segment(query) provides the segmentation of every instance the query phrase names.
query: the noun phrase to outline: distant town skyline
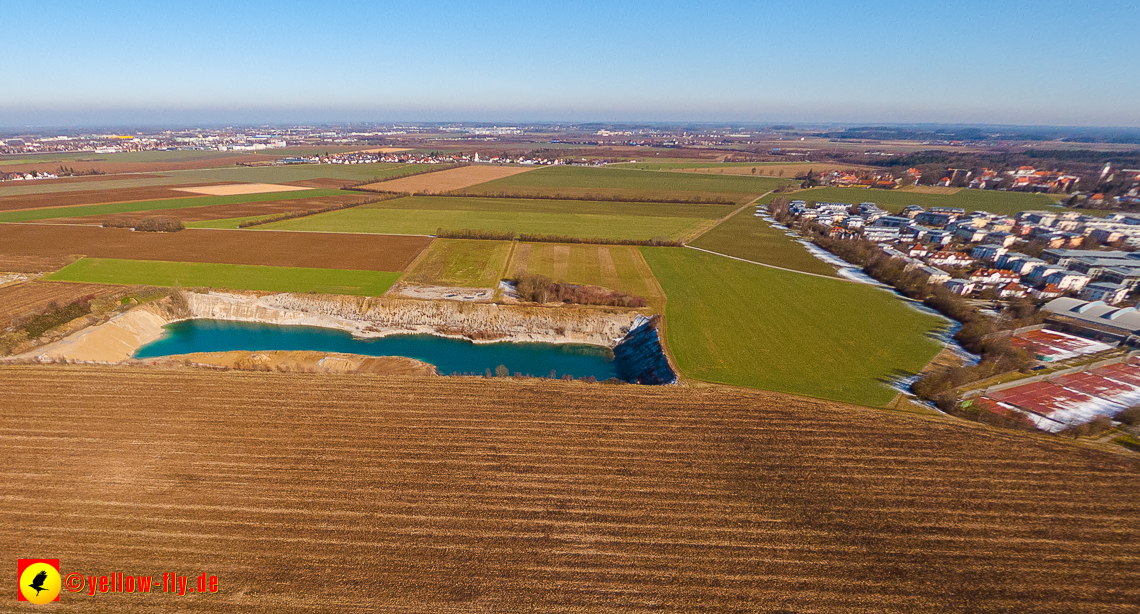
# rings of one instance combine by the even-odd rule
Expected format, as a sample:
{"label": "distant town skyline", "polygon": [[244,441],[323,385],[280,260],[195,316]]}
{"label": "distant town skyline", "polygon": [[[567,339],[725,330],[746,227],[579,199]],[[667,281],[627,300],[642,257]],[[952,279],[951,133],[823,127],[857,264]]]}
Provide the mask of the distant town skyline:
{"label": "distant town skyline", "polygon": [[571,122],[594,121],[936,123],[1140,127],[1140,45],[1132,32],[1140,11],[1134,3],[1101,1],[1079,7],[1060,2],[936,3],[888,1],[865,5],[828,1],[776,4],[744,2],[692,3],[458,3],[382,5],[345,1],[321,3],[205,2],[173,6],[126,2],[52,2],[9,6],[1,40],[9,72],[0,94],[0,127],[141,124],[434,121]]}

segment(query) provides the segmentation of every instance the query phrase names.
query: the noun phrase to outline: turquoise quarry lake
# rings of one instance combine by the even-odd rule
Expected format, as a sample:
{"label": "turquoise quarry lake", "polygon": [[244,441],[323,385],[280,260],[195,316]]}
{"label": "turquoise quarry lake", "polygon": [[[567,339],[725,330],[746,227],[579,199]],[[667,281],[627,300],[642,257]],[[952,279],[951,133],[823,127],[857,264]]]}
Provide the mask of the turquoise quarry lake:
{"label": "turquoise quarry lake", "polygon": [[612,350],[592,345],[504,342],[482,344],[431,335],[397,335],[370,339],[356,338],[344,331],[310,326],[287,326],[267,324],[196,319],[169,324],[165,337],[137,349],[134,358],[145,358],[202,352],[296,350],[347,353],[374,356],[405,356],[435,365],[442,375],[471,373],[483,374],[487,368],[493,372],[498,365],[505,365],[510,372],[546,377],[553,371],[558,378],[568,374],[578,379],[592,376],[602,381],[619,375]]}

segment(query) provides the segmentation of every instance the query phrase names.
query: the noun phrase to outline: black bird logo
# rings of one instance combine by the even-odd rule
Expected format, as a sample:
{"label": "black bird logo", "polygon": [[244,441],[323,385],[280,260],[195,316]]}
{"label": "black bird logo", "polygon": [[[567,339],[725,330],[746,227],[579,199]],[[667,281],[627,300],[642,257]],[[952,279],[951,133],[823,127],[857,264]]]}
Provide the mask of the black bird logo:
{"label": "black bird logo", "polygon": [[46,571],[40,571],[34,578],[32,582],[28,586],[36,591],[37,597],[41,591],[47,589],[43,585],[46,580],[48,575]]}

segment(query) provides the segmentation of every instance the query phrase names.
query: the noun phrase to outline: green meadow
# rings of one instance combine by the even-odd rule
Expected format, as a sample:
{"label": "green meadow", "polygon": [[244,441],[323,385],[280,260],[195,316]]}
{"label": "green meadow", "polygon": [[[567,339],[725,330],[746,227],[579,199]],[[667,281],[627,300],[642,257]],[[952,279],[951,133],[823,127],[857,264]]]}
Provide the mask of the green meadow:
{"label": "green meadow", "polygon": [[744,176],[671,173],[658,173],[627,169],[561,166],[553,166],[484,183],[457,191],[461,193],[484,195],[511,194],[520,195],[567,196],[589,200],[589,195],[650,200],[725,198],[737,202],[744,202],[788,182],[779,179]]}
{"label": "green meadow", "polygon": [[45,280],[111,284],[197,287],[278,292],[311,292],[367,296],[381,296],[397,280],[401,273],[331,269],[156,261],[91,258],[83,258],[44,278]]}
{"label": "green meadow", "polygon": [[667,295],[667,340],[683,375],[698,380],[772,390],[872,406],[885,406],[898,392],[883,383],[896,375],[916,373],[942,349],[942,345],[927,335],[944,324],[942,319],[913,310],[893,294],[874,287],[771,269],[683,248],[639,248]]}
{"label": "green meadow", "polygon": [[772,227],[766,222],[754,215],[755,207],[749,206],[689,244],[696,247],[753,261],[821,275],[836,276],[835,268],[811,255],[808,250],[783,231]]}
{"label": "green meadow", "polygon": [[497,241],[454,239],[435,239],[404,277],[403,281],[420,284],[465,287],[496,287],[505,269],[514,243],[507,241]]}
{"label": "green meadow", "polygon": [[620,203],[543,200],[428,197],[414,197],[380,202],[363,206],[259,226],[257,230],[288,230],[398,234],[434,234],[440,229],[468,229],[592,238],[645,240],[659,237],[680,238],[702,230],[731,210],[730,206],[702,205],[658,205],[650,203]]}

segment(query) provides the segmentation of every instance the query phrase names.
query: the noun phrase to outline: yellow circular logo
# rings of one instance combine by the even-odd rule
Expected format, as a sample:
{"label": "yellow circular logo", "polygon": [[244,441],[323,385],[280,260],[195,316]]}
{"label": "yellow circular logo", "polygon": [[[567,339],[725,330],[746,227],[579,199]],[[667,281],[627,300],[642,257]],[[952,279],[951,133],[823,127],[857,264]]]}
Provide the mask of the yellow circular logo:
{"label": "yellow circular logo", "polygon": [[32,564],[25,568],[19,579],[19,588],[24,598],[33,603],[40,604],[45,604],[53,601],[59,596],[61,588],[61,579],[59,573],[51,564],[40,562]]}

